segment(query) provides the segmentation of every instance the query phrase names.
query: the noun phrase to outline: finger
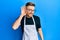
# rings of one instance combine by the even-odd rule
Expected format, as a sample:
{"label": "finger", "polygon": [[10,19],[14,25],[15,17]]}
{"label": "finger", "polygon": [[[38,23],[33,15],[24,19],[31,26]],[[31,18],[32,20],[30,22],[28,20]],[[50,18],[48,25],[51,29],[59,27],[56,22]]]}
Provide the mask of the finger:
{"label": "finger", "polygon": [[22,6],[21,9],[26,10],[26,7],[24,6]]}

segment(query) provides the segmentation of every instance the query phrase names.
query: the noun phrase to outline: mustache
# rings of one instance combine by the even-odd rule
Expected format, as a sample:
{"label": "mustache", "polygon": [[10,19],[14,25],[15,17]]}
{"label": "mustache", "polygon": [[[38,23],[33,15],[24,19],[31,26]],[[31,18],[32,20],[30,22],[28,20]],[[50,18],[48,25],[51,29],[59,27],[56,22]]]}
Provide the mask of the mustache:
{"label": "mustache", "polygon": [[28,14],[32,14],[34,13],[30,13]]}

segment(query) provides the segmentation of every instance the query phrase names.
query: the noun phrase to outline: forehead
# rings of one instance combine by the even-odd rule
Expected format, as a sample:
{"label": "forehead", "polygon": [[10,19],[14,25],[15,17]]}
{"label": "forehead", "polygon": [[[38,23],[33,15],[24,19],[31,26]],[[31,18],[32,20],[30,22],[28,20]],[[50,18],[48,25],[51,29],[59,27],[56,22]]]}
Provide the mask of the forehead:
{"label": "forehead", "polygon": [[35,7],[33,6],[27,6],[27,9],[35,9]]}

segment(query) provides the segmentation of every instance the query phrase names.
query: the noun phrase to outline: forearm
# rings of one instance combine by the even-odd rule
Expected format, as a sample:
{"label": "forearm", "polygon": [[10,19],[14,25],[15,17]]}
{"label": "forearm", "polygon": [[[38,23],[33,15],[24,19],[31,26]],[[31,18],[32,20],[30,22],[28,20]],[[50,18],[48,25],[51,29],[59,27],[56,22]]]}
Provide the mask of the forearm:
{"label": "forearm", "polygon": [[19,16],[19,17],[14,23],[12,27],[15,31],[19,26],[20,24],[21,26],[21,22],[23,15]]}
{"label": "forearm", "polygon": [[38,31],[40,36],[42,40],[44,40],[42,30],[40,27]]}
{"label": "forearm", "polygon": [[25,11],[26,7],[22,7],[24,8],[21,8],[21,15],[19,17],[14,23],[12,28],[15,30],[19,27],[20,24],[21,26],[21,21],[24,15],[25,17],[26,13],[26,11],[25,13],[26,9]]}

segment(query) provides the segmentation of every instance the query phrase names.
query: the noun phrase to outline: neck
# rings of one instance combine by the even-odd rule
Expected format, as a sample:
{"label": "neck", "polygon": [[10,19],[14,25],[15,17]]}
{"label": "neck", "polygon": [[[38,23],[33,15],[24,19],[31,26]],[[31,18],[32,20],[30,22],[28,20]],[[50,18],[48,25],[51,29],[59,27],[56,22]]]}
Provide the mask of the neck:
{"label": "neck", "polygon": [[27,18],[32,18],[30,16],[26,15]]}

